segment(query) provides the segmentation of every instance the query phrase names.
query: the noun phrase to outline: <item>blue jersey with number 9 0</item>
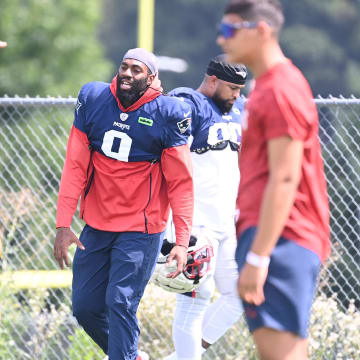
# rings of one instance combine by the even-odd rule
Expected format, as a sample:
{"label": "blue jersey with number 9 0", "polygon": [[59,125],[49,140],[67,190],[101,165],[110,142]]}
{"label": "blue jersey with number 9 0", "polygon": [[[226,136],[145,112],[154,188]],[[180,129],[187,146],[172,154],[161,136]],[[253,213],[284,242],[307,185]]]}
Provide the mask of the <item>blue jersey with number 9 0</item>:
{"label": "blue jersey with number 9 0", "polygon": [[200,154],[210,150],[221,150],[230,145],[232,150],[237,151],[241,142],[241,117],[244,105],[243,99],[238,98],[229,113],[223,114],[212,100],[212,99],[201,93],[190,88],[180,87],[171,91],[169,95],[174,96],[187,103],[192,107],[192,124],[191,135],[194,137],[191,145],[191,151],[196,152]]}
{"label": "blue jersey with number 9 0", "polygon": [[238,167],[238,151],[241,141],[241,121],[243,106],[243,100],[239,99],[235,102],[230,112],[225,114],[221,112],[212,99],[197,91],[189,88],[181,87],[174,90],[169,93],[192,107],[192,125],[191,132],[192,138],[191,147],[194,172],[194,193],[195,199],[193,221],[194,227],[204,227],[221,233],[234,231],[235,198],[237,194],[240,175]]}

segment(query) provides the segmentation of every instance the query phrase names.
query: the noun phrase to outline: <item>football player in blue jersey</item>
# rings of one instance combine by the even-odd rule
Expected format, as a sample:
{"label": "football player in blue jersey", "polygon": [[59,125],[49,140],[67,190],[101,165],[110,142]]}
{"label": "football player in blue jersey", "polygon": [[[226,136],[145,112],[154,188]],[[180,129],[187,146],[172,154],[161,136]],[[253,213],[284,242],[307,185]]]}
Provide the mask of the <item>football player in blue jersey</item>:
{"label": "football player in blue jersey", "polygon": [[[177,267],[170,277],[178,276],[184,266],[190,235],[193,212],[193,190],[191,158],[188,142],[190,132],[191,110],[189,105],[169,96],[162,96],[155,56],[144,49],[130,49],[125,55],[118,71],[111,84],[100,82],[92,82],[84,85],[80,91],[75,111],[75,120],[70,134],[58,198],[54,255],[61,268],[69,264],[68,247],[74,242],[77,246],[73,264],[72,304],[74,316],[92,339],[101,347],[111,360],[134,360],[140,358],[137,349],[139,333],[136,312],[146,285],[154,269],[159,252],[171,205],[176,231],[176,246],[172,249],[169,261],[177,260]],[[86,224],[79,238],[69,229],[80,197],[80,216]]]}
{"label": "football player in blue jersey", "polygon": [[[209,62],[202,84],[197,90],[184,87],[174,89],[169,94],[176,97],[191,106],[192,128],[190,143],[194,174],[193,176],[195,201],[194,205],[193,234],[200,239],[203,235],[210,240],[214,254],[210,264],[211,268],[210,274],[193,292],[178,294],[172,333],[176,352],[166,357],[167,360],[184,359],[198,360],[206,349],[218,339],[239,319],[242,309],[236,286],[238,274],[235,258],[236,241],[235,226],[235,207],[240,175],[238,167],[238,156],[241,140],[241,120],[243,108],[243,99],[239,97],[247,78],[247,68],[241,64],[233,65],[226,62],[224,55],[219,55]],[[214,303],[210,304],[210,299],[216,286],[221,295]],[[169,287],[168,291],[175,291]]]}

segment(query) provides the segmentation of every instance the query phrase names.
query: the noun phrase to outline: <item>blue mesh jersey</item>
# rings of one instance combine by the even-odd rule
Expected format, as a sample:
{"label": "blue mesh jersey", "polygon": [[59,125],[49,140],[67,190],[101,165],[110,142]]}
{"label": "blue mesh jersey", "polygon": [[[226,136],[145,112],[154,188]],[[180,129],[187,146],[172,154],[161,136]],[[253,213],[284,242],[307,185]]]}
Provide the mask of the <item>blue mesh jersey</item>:
{"label": "blue mesh jersey", "polygon": [[122,112],[109,88],[109,84],[98,82],[93,82],[83,86],[78,97],[78,102],[76,106],[74,126],[79,130],[87,134],[92,149],[109,158],[127,162],[148,161],[160,160],[163,149],[179,146],[187,143],[190,132],[191,115],[189,106],[168,96],[161,95],[152,101],[144,104],[134,111]]}
{"label": "blue mesh jersey", "polygon": [[169,92],[169,95],[174,96],[191,106],[192,112],[191,135],[194,137],[191,145],[191,151],[196,152],[200,154],[210,150],[220,150],[226,148],[229,144],[232,150],[237,151],[241,142],[241,119],[244,103],[240,97],[236,102],[229,113],[223,114],[209,97],[193,89],[185,87],[180,87]]}
{"label": "blue mesh jersey", "polygon": [[199,226],[219,232],[225,232],[234,231],[234,219],[236,199],[240,177],[238,165],[238,151],[241,141],[241,118],[244,105],[242,99],[237,100],[229,113],[223,114],[210,98],[193,89],[183,87],[172,90],[169,94],[192,106],[191,153],[194,174],[193,176],[195,201],[194,206],[193,227]]}

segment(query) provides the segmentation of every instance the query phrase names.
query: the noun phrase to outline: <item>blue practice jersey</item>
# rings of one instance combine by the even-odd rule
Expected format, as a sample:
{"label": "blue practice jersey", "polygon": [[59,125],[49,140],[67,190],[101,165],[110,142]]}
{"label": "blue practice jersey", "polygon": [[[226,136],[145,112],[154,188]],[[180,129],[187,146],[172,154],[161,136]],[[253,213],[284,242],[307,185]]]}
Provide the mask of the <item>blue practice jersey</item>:
{"label": "blue practice jersey", "polygon": [[244,101],[240,98],[236,101],[229,113],[223,114],[211,99],[205,95],[193,89],[184,87],[173,89],[169,94],[178,98],[192,107],[192,114],[191,135],[194,137],[191,145],[191,151],[201,153],[212,150],[222,149],[229,145],[235,151],[237,151],[241,142],[241,118],[244,105]]}
{"label": "blue practice jersey", "polygon": [[173,211],[177,234],[177,242],[186,246],[189,241],[193,209],[193,190],[191,157],[188,144],[188,137],[190,133],[191,109],[189,105],[174,98],[162,95],[158,89],[151,87],[130,107],[124,109],[116,96],[116,76],[110,84],[95,82],[84,85],[79,94],[75,112],[75,119],[69,138],[67,151],[58,198],[57,227],[69,227],[81,195],[80,216],[88,224],[96,229],[119,232],[124,231],[138,231],[150,233],[157,233],[163,231],[166,225],[170,204]]}
{"label": "blue practice jersey", "polygon": [[127,162],[146,161],[153,161],[160,160],[163,149],[179,146],[187,143],[190,131],[191,115],[189,106],[168,96],[161,95],[152,101],[144,104],[134,111],[122,112],[110,90],[109,84],[98,82],[93,82],[83,86],[79,94],[75,114],[74,126],[79,130],[86,133],[93,150],[109,158]]}
{"label": "blue practice jersey", "polygon": [[191,133],[192,137],[191,148],[192,160],[194,171],[194,194],[195,198],[193,226],[203,226],[218,232],[235,232],[234,223],[235,207],[240,175],[238,165],[238,152],[241,141],[241,119],[244,106],[242,98],[237,100],[229,113],[223,114],[210,98],[193,89],[183,87],[171,90],[170,95],[175,96],[192,107],[192,124]]}

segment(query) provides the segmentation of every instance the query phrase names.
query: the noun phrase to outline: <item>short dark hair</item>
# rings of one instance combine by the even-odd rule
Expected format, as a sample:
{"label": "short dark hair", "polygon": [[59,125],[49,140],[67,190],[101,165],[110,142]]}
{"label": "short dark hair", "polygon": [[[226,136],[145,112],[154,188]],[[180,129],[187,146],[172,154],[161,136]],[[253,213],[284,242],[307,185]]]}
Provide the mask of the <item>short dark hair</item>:
{"label": "short dark hair", "polygon": [[231,0],[226,6],[224,12],[226,14],[236,14],[240,16],[243,20],[251,22],[263,21],[273,28],[276,33],[279,33],[281,29],[284,22],[284,17],[281,5],[278,0]]}

